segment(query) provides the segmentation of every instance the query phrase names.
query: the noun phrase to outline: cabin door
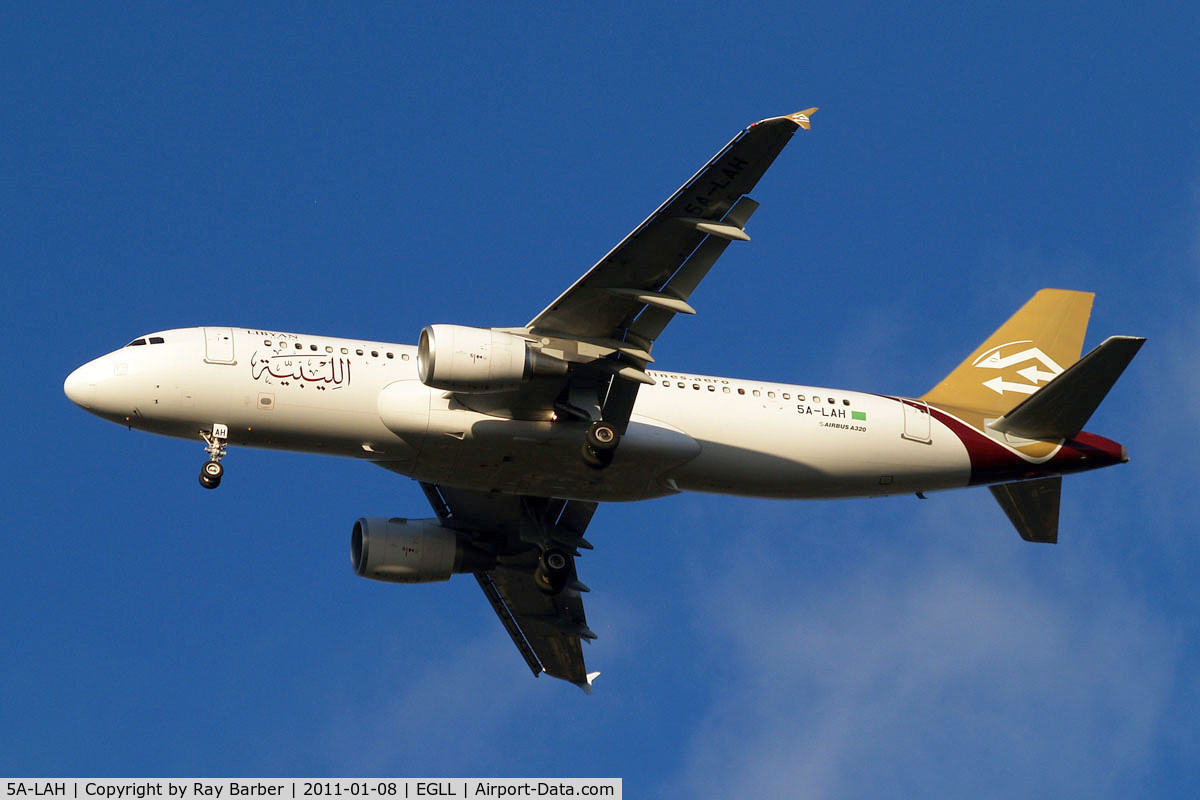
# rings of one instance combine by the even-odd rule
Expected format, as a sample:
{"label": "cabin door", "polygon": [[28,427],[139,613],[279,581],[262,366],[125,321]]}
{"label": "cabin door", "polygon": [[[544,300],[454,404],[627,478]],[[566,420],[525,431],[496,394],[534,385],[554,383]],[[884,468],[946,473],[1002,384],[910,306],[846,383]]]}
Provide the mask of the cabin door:
{"label": "cabin door", "polygon": [[904,427],[903,438],[923,443],[931,443],[931,415],[927,403],[919,401],[903,401],[904,421]]}
{"label": "cabin door", "polygon": [[205,337],[205,359],[206,363],[223,364],[236,364],[234,357],[234,343],[233,332],[231,328],[213,328],[205,327],[204,331]]}

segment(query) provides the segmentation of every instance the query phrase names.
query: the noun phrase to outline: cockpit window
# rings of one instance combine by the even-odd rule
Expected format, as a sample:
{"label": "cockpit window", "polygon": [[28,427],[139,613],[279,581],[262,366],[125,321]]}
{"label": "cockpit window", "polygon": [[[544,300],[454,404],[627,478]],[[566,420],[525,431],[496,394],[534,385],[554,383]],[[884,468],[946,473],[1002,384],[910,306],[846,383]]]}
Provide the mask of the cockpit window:
{"label": "cockpit window", "polygon": [[153,345],[154,344],[160,344],[164,343],[164,337],[149,337],[148,342]]}
{"label": "cockpit window", "polygon": [[136,339],[128,344],[127,347],[146,345],[146,338],[140,338]]}

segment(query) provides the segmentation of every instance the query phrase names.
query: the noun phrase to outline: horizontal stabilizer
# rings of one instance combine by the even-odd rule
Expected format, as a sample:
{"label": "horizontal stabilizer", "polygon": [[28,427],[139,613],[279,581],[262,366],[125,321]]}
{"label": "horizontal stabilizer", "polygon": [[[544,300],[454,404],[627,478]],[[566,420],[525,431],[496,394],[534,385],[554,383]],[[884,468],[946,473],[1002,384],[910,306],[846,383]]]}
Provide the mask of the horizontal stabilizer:
{"label": "horizontal stabilizer", "polygon": [[1057,543],[1061,485],[1061,476],[1055,476],[1036,480],[988,486],[990,490],[1022,538],[1027,541],[1038,543]]}
{"label": "horizontal stabilizer", "polygon": [[1070,439],[1078,434],[1146,340],[1138,337],[1116,336],[1109,338],[1000,418],[989,424],[990,429],[1030,439]]}

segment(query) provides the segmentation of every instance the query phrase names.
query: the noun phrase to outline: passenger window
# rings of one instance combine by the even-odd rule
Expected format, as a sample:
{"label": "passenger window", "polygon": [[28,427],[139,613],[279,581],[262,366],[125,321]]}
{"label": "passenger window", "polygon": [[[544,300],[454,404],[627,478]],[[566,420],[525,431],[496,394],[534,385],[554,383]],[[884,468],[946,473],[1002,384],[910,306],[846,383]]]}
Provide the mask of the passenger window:
{"label": "passenger window", "polygon": [[708,391],[713,392],[715,392],[715,386],[711,385],[708,385]]}
{"label": "passenger window", "polygon": [[264,346],[269,347],[273,346],[270,340],[264,340]]}
{"label": "passenger window", "polygon": [[723,387],[722,386],[723,392],[723,393],[728,394],[732,393],[731,392],[730,388],[727,386]]}
{"label": "passenger window", "polygon": [[850,401],[847,399],[843,399],[843,405],[848,406],[850,405]]}
{"label": "passenger window", "polygon": [[828,398],[828,402],[831,404],[833,404],[835,403],[835,399],[831,397],[832,398]]}
{"label": "passenger window", "polygon": [[759,397],[762,395],[761,394],[760,390],[755,389],[752,393],[754,397]]}
{"label": "passenger window", "polygon": [[796,398],[799,401],[804,401],[805,399],[805,395],[799,394],[798,394]]}
{"label": "passenger window", "polygon": [[775,398],[775,396],[776,396],[774,391],[768,391],[768,397],[771,398]]}
{"label": "passenger window", "polygon": [[361,356],[365,353],[362,349],[356,349],[356,355]]}
{"label": "passenger window", "polygon": [[785,400],[789,400],[790,398],[790,394],[788,393],[783,393],[781,397]]}
{"label": "passenger window", "polygon": [[700,388],[699,384],[693,384],[693,389],[695,390],[699,390]]}
{"label": "passenger window", "polygon": [[409,354],[405,353],[401,355],[401,359],[405,361],[409,361]]}
{"label": "passenger window", "polygon": [[334,349],[330,346],[326,346],[325,348],[325,352],[328,353],[332,353]]}
{"label": "passenger window", "polygon": [[379,352],[374,350],[371,351],[371,356],[375,358],[379,357]]}
{"label": "passenger window", "polygon": [[315,344],[311,344],[310,347],[311,351],[315,351],[314,352],[318,350],[318,346]]}
{"label": "passenger window", "polygon": [[385,356],[389,359],[393,359],[394,357],[393,353],[391,352],[387,352]]}
{"label": "passenger window", "polygon": [[664,381],[666,380],[662,381],[661,380],[661,385],[665,386],[669,386],[669,381]]}
{"label": "passenger window", "polygon": [[295,345],[295,349],[299,350],[302,349],[302,344],[296,341]]}
{"label": "passenger window", "polygon": [[340,350],[341,354],[348,354],[348,348],[342,347]]}
{"label": "passenger window", "polygon": [[740,395],[745,395],[745,391],[744,388],[738,388],[736,392]]}
{"label": "passenger window", "polygon": [[678,382],[677,384],[678,388],[685,388],[685,384],[682,382]]}

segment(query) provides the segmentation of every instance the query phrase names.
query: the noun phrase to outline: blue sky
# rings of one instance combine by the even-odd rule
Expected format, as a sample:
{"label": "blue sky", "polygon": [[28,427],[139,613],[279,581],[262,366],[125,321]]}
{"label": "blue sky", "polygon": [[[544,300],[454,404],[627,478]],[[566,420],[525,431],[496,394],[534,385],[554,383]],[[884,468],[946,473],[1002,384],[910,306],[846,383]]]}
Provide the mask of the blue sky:
{"label": "blue sky", "polygon": [[[1197,470],[1200,207],[1199,14],[1188,4],[1009,4],[1001,8],[844,6],[836,10],[787,4],[512,6],[441,5],[47,5],[0,12],[0,232],[5,280],[3,318],[13,366],[5,393],[4,535],[0,542],[0,774],[92,776],[623,776],[629,796],[1189,796],[1200,778],[1200,619]],[[401,588],[357,579],[346,558],[350,525],[359,515],[428,515],[415,484],[361,463],[282,453],[234,450],[219,492],[195,483],[203,446],[120,430],[70,405],[60,386],[72,368],[149,330],[215,323],[412,342],[425,324],[521,325],[578,277],[746,123],[814,105],[822,108],[758,186],[751,244],[731,249],[692,299],[700,316],[674,323],[654,352],[663,368],[903,394],[922,394],[1039,287],[1097,292],[1087,347],[1114,333],[1150,340],[1088,427],[1129,445],[1131,464],[1066,480],[1059,546],[1022,543],[985,490],[867,501],[787,503],[694,495],[600,509],[588,534],[597,547],[580,564],[597,641],[585,654],[601,676],[594,696],[527,672],[472,580]]]}

